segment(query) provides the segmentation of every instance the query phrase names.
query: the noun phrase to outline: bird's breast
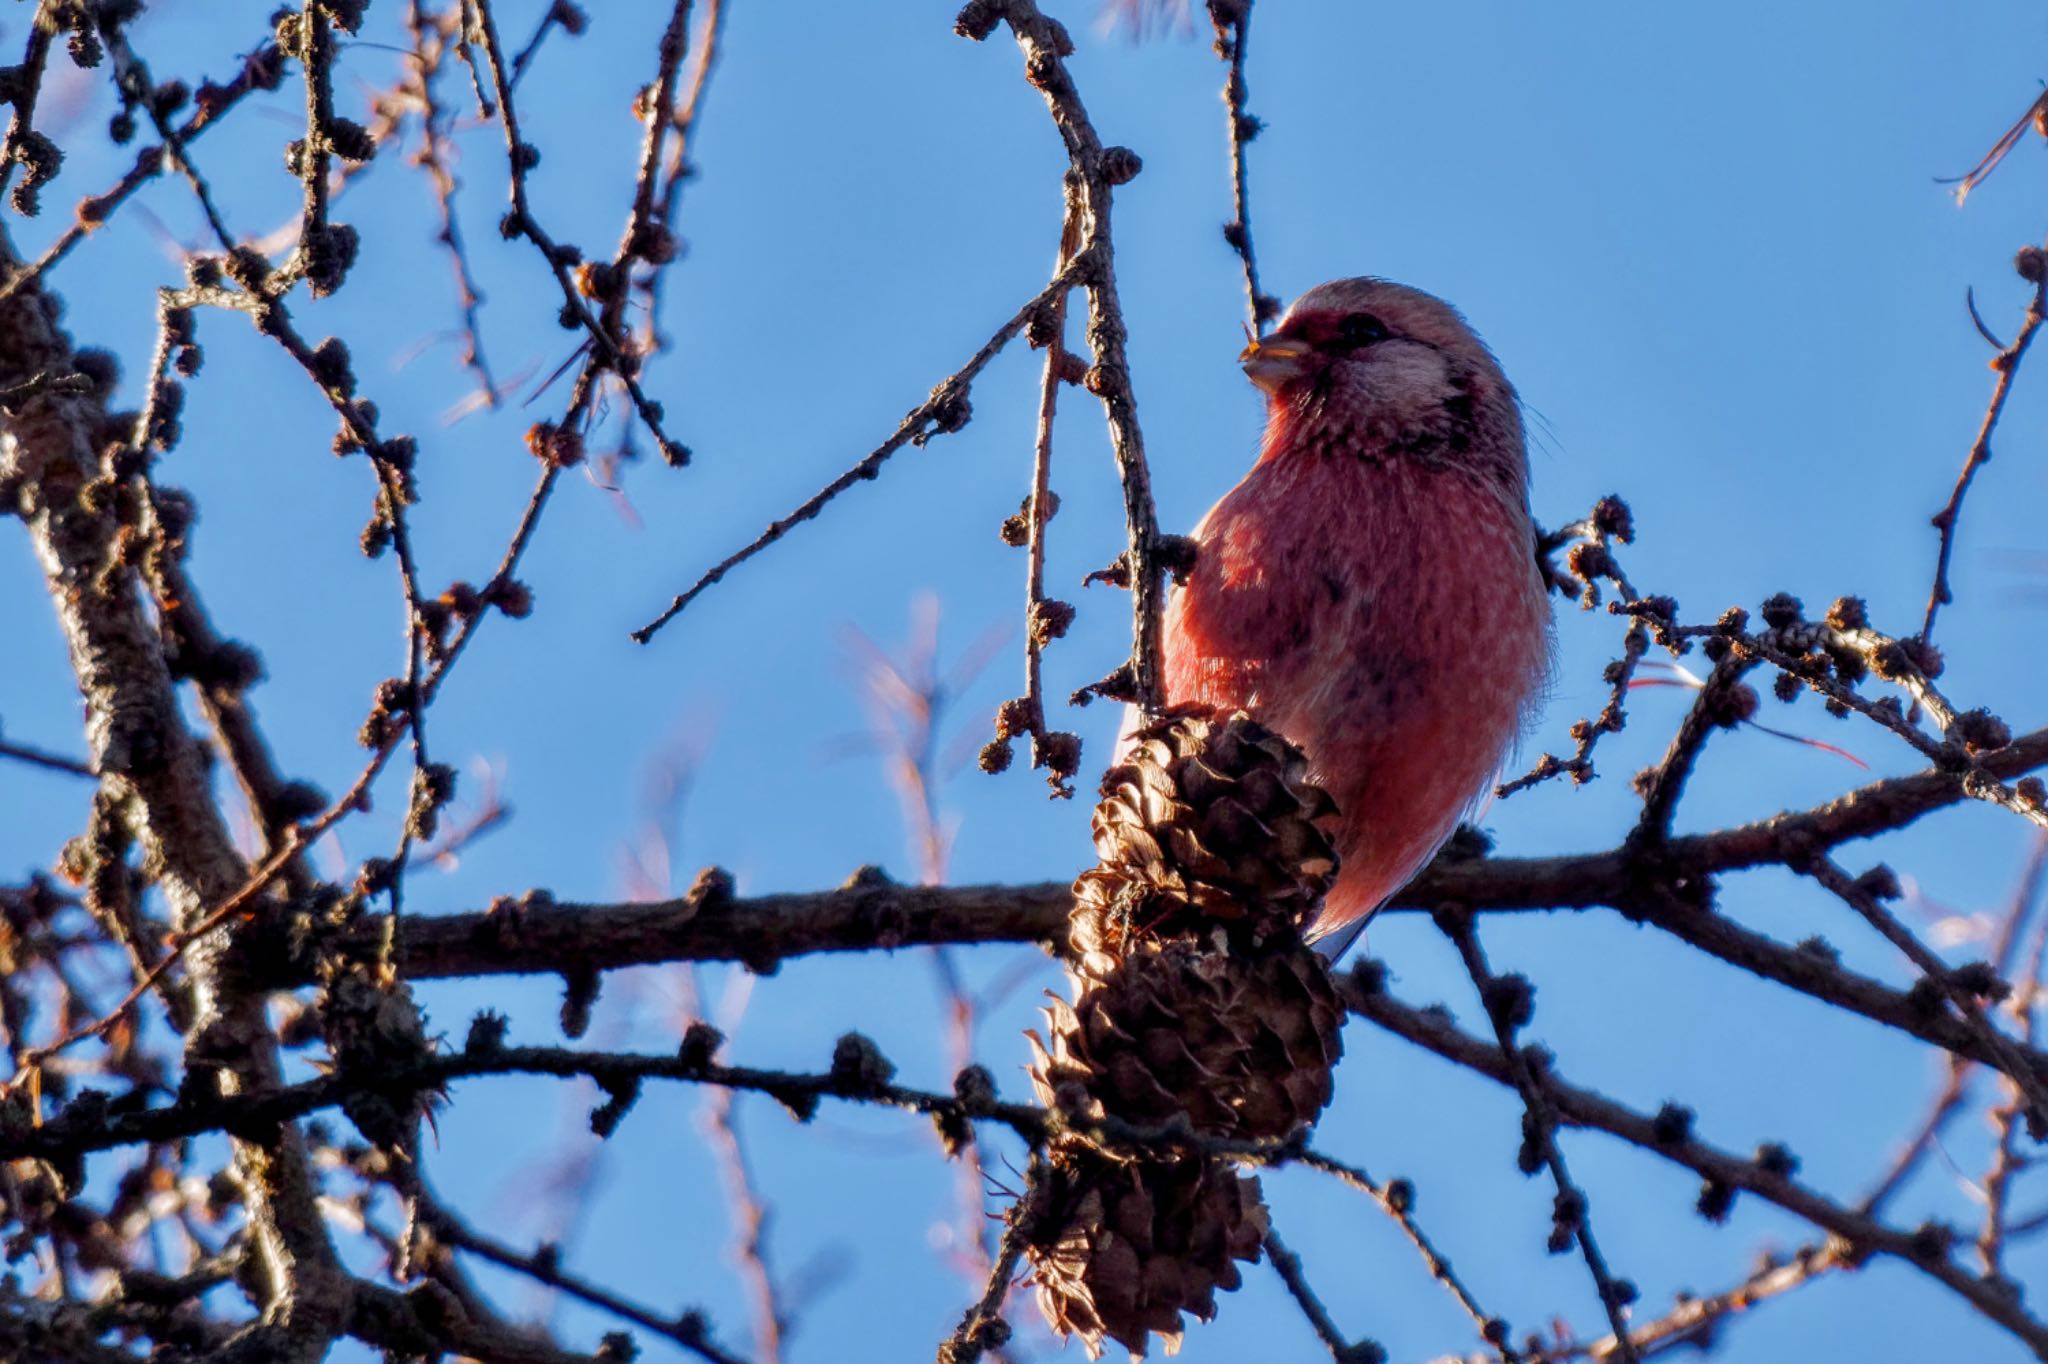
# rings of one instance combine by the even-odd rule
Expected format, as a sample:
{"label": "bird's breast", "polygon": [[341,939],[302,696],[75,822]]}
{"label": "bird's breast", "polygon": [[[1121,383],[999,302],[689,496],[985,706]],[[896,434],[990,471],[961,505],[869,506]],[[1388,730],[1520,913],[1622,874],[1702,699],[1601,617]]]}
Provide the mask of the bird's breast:
{"label": "bird's breast", "polygon": [[1334,687],[1338,701],[1386,705],[1478,669],[1515,663],[1489,641],[1539,628],[1546,612],[1533,558],[1533,536],[1526,514],[1462,474],[1395,462],[1377,466],[1303,460],[1263,463],[1215,507],[1196,532],[1198,559],[1188,582],[1170,600],[1167,624],[1168,686],[1188,698],[1243,705],[1255,698],[1232,692],[1233,680],[1260,683],[1268,703]]}

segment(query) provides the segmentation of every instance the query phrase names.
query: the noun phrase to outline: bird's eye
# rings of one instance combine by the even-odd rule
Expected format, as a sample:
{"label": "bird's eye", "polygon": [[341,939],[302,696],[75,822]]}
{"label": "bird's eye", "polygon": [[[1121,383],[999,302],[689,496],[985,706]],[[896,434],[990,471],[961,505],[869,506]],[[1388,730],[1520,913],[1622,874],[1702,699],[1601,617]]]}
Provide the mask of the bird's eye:
{"label": "bird's eye", "polygon": [[1339,323],[1333,343],[1340,349],[1351,350],[1385,340],[1390,334],[1385,325],[1376,317],[1370,314],[1358,313],[1345,316]]}

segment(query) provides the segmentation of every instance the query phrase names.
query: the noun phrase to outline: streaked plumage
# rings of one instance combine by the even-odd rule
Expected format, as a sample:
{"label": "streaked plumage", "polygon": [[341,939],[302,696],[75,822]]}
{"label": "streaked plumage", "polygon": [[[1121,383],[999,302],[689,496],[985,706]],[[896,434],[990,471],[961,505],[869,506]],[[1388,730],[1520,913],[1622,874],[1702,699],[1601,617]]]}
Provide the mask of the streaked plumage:
{"label": "streaked plumage", "polygon": [[1361,922],[1423,865],[1490,785],[1540,691],[1548,663],[1550,612],[1536,566],[1523,429],[1514,392],[1492,356],[1454,309],[1431,296],[1381,279],[1328,282],[1301,297],[1270,336],[1245,349],[1245,370],[1268,395],[1269,421],[1256,466],[1206,516],[1194,535],[1201,551],[1187,583],[1172,594],[1164,623],[1166,699],[1248,710],[1301,746],[1342,812],[1336,839],[1343,866],[1311,936],[1333,935]]}

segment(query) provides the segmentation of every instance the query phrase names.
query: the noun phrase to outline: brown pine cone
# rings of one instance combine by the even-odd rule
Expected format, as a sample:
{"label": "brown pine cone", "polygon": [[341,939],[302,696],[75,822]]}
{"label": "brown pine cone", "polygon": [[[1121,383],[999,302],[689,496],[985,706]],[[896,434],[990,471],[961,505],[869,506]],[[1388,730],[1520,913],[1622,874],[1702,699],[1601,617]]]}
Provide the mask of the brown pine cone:
{"label": "brown pine cone", "polygon": [[1152,1332],[1161,1336],[1170,1355],[1180,1346],[1183,1311],[1205,1321],[1214,1319],[1216,1291],[1232,1291],[1242,1282],[1236,1261],[1256,1262],[1268,1222],[1257,1180],[1216,1162],[1195,1158],[1123,1163],[1092,1152],[1072,1161],[1056,1161],[1049,1175],[1028,1194],[1037,1234],[1026,1242],[1043,1312],[1056,1332],[1080,1336],[1092,1359],[1101,1356],[1103,1339],[1113,1339],[1142,1356]]}
{"label": "brown pine cone", "polygon": [[1252,943],[1298,931],[1335,876],[1337,857],[1323,827],[1336,810],[1327,793],[1307,780],[1307,759],[1284,738],[1240,712],[1221,718],[1196,708],[1182,708],[1138,732],[1124,760],[1105,773],[1092,827],[1100,864],[1077,880],[1072,936],[1075,951],[1120,953],[1127,939],[1210,932],[1220,924]]}
{"label": "brown pine cone", "polygon": [[1312,1124],[1329,1099],[1344,1012],[1322,961],[1304,945],[1299,932],[1336,873],[1336,857],[1322,828],[1335,806],[1308,778],[1301,752],[1242,713],[1222,717],[1185,707],[1140,730],[1126,758],[1105,775],[1093,825],[1100,864],[1077,880],[1069,936],[1073,1003],[1057,999],[1046,1011],[1048,1041],[1031,1034],[1033,1082],[1040,1100],[1078,1125],[1051,1144],[1047,1173],[1027,1195],[1027,1244],[1045,1314],[1057,1333],[1079,1335],[1093,1356],[1109,1338],[1141,1354],[1153,1332],[1177,1348],[1183,1313],[1213,1317],[1216,1292],[1238,1286],[1237,1261],[1258,1258],[1266,1223],[1256,1180],[1238,1175],[1234,1163],[1201,1153],[1120,1149],[1087,1129],[1092,1119],[1156,1128],[1183,1119],[1198,1137],[1281,1140]]}
{"label": "brown pine cone", "polygon": [[1331,1069],[1341,1054],[1344,1010],[1320,958],[1297,943],[1284,950],[1229,955],[1186,939],[1136,949],[1121,962],[1096,954],[1073,967],[1078,995],[1073,1005],[1057,998],[1045,1012],[1051,1044],[1027,1035],[1035,1055],[1031,1073],[1040,1101],[1052,1106],[1062,1085],[1079,1085],[1090,1098],[1081,1116],[1111,1115],[1141,1126],[1158,1126],[1183,1113],[1198,1133],[1231,1138],[1282,1139],[1315,1120],[1331,1097]]}

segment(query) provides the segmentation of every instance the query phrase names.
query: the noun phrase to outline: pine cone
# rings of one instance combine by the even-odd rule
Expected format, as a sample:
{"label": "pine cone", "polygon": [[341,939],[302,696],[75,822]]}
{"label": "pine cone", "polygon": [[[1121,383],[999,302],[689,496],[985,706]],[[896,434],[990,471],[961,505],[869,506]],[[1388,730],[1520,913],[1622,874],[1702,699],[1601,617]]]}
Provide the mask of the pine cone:
{"label": "pine cone", "polygon": [[1205,1154],[1117,1150],[1094,1141],[1085,1126],[1104,1117],[1150,1128],[1183,1119],[1197,1135],[1278,1141],[1313,1122],[1329,1099],[1344,1012],[1322,961],[1303,944],[1299,931],[1335,875],[1336,854],[1318,824],[1335,812],[1329,797],[1306,780],[1307,762],[1293,745],[1240,712],[1225,719],[1185,708],[1139,732],[1126,760],[1106,774],[1093,823],[1100,864],[1077,880],[1070,929],[1073,1004],[1057,998],[1046,1012],[1050,1043],[1031,1033],[1033,1082],[1040,1100],[1082,1126],[1054,1139],[1047,1174],[1031,1191],[1028,1253],[1035,1267],[1042,1309],[1057,1333],[1079,1335],[1093,1356],[1107,1337],[1141,1354],[1152,1332],[1177,1349],[1183,1312],[1213,1317],[1216,1291],[1238,1286],[1237,1261],[1258,1258],[1266,1222],[1257,1182]]}
{"label": "pine cone", "polygon": [[1076,1160],[1059,1161],[1029,1195],[1035,1233],[1027,1242],[1042,1310],[1057,1333],[1079,1335],[1092,1358],[1101,1356],[1103,1339],[1114,1339],[1142,1357],[1152,1332],[1161,1336],[1170,1355],[1179,1348],[1184,1310],[1204,1321],[1214,1319],[1216,1290],[1233,1291],[1242,1281],[1235,1261],[1257,1261],[1268,1220],[1257,1181],[1216,1162],[1196,1158],[1120,1163],[1095,1152]]}
{"label": "pine cone", "polygon": [[1075,965],[1077,1001],[1055,1000],[1045,1012],[1051,1042],[1026,1034],[1035,1054],[1031,1074],[1040,1102],[1056,1106],[1061,1086],[1078,1085],[1089,1097],[1075,1115],[1097,1119],[1106,1113],[1141,1126],[1158,1126],[1183,1113],[1201,1134],[1244,1139],[1280,1139],[1313,1122],[1331,1097],[1331,1069],[1341,1054],[1342,1005],[1320,958],[1296,942],[1284,950],[1227,954],[1184,939],[1136,948],[1121,962],[1096,953]]}
{"label": "pine cone", "polygon": [[1076,881],[1072,939],[1076,952],[1121,954],[1127,939],[1211,932],[1220,922],[1253,943],[1299,928],[1334,878],[1337,854],[1321,827],[1336,810],[1327,793],[1307,780],[1307,760],[1289,741],[1240,712],[1221,719],[1202,709],[1183,708],[1137,732],[1124,760],[1105,774],[1092,826],[1100,864]]}

